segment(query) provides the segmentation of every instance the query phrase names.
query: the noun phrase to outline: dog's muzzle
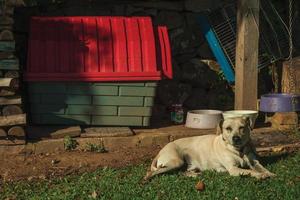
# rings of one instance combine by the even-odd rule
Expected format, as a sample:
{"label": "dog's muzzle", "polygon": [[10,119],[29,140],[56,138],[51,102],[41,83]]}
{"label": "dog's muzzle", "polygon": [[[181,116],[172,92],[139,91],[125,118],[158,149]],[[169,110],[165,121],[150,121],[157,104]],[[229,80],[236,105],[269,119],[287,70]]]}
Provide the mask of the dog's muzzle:
{"label": "dog's muzzle", "polygon": [[232,139],[234,145],[241,145],[242,144],[242,140],[241,137],[237,136],[233,136]]}

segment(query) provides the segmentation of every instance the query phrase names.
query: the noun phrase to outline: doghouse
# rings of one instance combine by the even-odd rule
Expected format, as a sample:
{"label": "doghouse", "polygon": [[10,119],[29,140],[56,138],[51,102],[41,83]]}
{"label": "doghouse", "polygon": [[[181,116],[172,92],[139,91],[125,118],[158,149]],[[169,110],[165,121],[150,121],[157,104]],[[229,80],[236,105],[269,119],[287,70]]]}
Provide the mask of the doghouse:
{"label": "doghouse", "polygon": [[150,120],[157,82],[163,78],[172,78],[171,52],[167,30],[164,26],[153,27],[151,17],[110,17],[98,16],[96,17],[35,17],[31,19],[26,72],[24,78],[28,85],[30,119],[32,124],[67,124],[102,125],[148,126]]}

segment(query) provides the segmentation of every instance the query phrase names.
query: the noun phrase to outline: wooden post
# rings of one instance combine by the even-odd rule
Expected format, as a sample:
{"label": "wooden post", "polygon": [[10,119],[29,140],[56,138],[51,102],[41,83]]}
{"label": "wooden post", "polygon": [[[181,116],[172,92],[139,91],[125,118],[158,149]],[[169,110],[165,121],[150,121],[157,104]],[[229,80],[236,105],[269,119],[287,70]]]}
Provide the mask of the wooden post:
{"label": "wooden post", "polygon": [[235,109],[246,109],[257,110],[257,98],[258,62],[258,52],[259,30],[259,0],[238,0],[237,23],[237,34],[236,55],[236,59],[235,74],[236,78],[235,87]]}

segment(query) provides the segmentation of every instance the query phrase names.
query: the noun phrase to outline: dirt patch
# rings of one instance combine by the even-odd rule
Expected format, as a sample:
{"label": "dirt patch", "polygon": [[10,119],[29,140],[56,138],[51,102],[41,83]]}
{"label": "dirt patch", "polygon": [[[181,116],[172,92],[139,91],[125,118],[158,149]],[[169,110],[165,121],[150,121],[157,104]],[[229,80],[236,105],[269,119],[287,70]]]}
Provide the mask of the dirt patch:
{"label": "dirt patch", "polygon": [[153,158],[158,152],[160,148],[158,147],[148,147],[146,148],[121,148],[118,150],[106,153],[80,152],[81,151],[67,152],[62,152],[50,154],[36,155],[15,155],[5,156],[0,158],[0,182],[12,181],[25,179],[29,180],[36,179],[45,179],[72,174],[81,173],[95,170],[102,167],[112,167],[116,168],[143,163],[148,160]]}
{"label": "dirt patch", "polygon": [[[214,134],[214,130],[210,131],[206,130],[188,129],[183,126],[171,126],[171,127],[155,129],[142,129],[134,131],[137,135],[135,136],[116,138],[111,139],[110,144],[117,148],[111,148],[108,153],[97,153],[77,151],[67,152],[62,150],[57,153],[52,153],[36,154],[32,154],[4,155],[0,156],[0,181],[11,181],[25,179],[29,180],[36,179],[45,179],[64,176],[70,174],[74,174],[92,171],[102,167],[112,167],[117,168],[144,163],[144,162],[153,158],[164,144],[168,143],[170,138],[176,139],[184,137],[189,137],[195,135]],[[299,137],[293,132],[286,132],[278,131],[268,128],[260,128],[253,131],[252,138],[256,147],[270,147],[300,142]],[[46,143],[41,143],[40,147],[46,150]],[[283,151],[279,146],[273,151],[279,152]],[[54,147],[48,145],[49,149],[54,149]],[[138,139],[134,137],[139,137]]]}

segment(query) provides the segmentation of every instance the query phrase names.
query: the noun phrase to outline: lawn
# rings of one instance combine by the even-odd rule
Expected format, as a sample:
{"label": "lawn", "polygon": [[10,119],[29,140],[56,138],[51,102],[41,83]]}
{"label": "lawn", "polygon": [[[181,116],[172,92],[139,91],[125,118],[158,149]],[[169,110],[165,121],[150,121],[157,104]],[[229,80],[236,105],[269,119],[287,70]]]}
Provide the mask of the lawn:
{"label": "lawn", "polygon": [[[148,165],[146,164],[119,169],[100,169],[95,172],[69,176],[46,181],[30,182],[24,181],[5,184],[1,186],[1,199],[78,199],[127,199],[131,200],[138,199],[208,199],[212,200],[225,199],[253,199],[257,200],[270,199],[282,199],[284,200],[300,198],[300,151],[296,154],[279,158],[265,159],[266,167],[271,171],[277,174],[276,178],[260,181],[254,179],[249,177],[231,177],[225,173],[217,173],[209,171],[205,172],[198,178],[191,178],[183,176],[181,172],[175,172],[156,177],[152,181],[145,185],[140,184],[140,180],[143,176]],[[204,191],[200,192],[195,189],[195,185],[200,179],[205,183],[206,187]]]}

